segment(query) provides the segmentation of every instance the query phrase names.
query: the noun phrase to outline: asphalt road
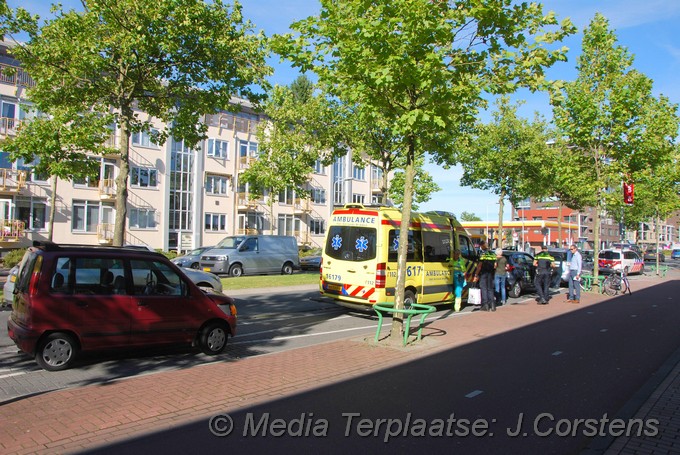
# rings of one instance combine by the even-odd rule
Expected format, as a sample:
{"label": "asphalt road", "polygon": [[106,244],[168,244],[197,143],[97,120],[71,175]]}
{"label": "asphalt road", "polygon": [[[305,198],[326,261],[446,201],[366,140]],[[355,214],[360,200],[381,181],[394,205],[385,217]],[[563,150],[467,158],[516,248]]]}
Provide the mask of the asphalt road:
{"label": "asphalt road", "polygon": [[[151,451],[173,453],[199,452],[204,453],[298,453],[302,450],[312,453],[406,453],[525,453],[558,454],[579,453],[590,441],[582,419],[590,419],[595,429],[605,425],[680,346],[680,307],[677,303],[677,282],[667,281],[649,288],[535,324],[438,353],[410,363],[232,413],[237,430],[230,437],[220,438],[210,435],[206,420],[99,449],[95,453],[147,453]],[[256,423],[265,416],[290,422],[300,418],[301,429],[309,428],[309,437],[276,436],[265,426],[255,434],[243,433],[249,414]],[[451,421],[454,435],[423,437],[423,431],[437,431],[438,421]],[[380,419],[399,419],[404,429],[394,436],[387,435],[387,420],[380,424]],[[455,435],[456,431],[467,432],[466,436]]]}

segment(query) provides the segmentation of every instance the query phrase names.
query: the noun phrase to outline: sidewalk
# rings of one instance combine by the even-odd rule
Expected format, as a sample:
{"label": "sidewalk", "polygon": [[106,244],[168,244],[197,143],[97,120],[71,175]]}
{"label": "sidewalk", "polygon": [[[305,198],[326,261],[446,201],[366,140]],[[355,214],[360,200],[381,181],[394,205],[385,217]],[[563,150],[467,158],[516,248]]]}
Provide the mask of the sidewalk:
{"label": "sidewalk", "polygon": [[[608,298],[596,293],[583,293],[581,305],[562,304],[562,295],[555,299],[555,304],[540,306],[527,304],[501,308],[495,313],[469,313],[457,317],[437,320],[428,327],[438,334],[425,338],[419,343],[402,349],[371,344],[372,336],[348,339],[256,357],[237,359],[185,369],[126,379],[110,383],[57,391],[15,401],[0,407],[0,453],[61,453],[76,452],[211,417],[217,412],[230,412],[326,385],[334,384],[389,367],[396,366],[477,340],[579,310]],[[652,390],[640,390],[644,397],[636,396],[628,403],[628,413],[660,420],[661,437],[644,440],[637,438],[594,441],[600,445],[587,453],[601,453],[609,447],[608,453],[680,453],[680,365],[677,354],[665,366],[668,373],[662,384]],[[659,282],[658,278],[646,277],[635,282],[636,290]],[[668,281],[680,275],[669,274]]]}

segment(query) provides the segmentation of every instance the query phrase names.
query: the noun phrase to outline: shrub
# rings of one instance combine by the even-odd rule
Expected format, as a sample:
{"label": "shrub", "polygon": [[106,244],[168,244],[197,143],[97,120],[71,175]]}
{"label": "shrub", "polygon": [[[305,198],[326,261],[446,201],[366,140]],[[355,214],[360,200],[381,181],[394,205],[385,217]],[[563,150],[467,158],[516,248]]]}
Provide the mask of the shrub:
{"label": "shrub", "polygon": [[24,255],[27,250],[25,249],[14,249],[10,251],[5,255],[4,255],[2,259],[4,267],[8,268],[12,268],[20,262]]}

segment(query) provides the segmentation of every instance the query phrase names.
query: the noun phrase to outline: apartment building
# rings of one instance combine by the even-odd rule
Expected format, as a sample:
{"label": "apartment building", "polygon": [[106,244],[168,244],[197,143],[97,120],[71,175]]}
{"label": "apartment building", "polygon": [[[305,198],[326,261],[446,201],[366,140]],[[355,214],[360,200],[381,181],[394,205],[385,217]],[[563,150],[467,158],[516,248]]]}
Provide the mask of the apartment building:
{"label": "apartment building", "polygon": [[[383,202],[380,187],[383,172],[375,166],[357,166],[352,161],[351,153],[337,159],[328,167],[317,161],[308,183],[309,196],[301,197],[291,188],[278,194],[267,194],[258,199],[251,194],[247,185],[240,182],[240,175],[258,156],[257,125],[265,119],[246,100],[232,99],[242,107],[239,113],[223,112],[202,119],[208,127],[207,138],[194,148],[189,148],[180,140],[169,138],[165,144],[155,144],[147,133],[137,133],[130,138],[130,169],[125,243],[147,245],[157,249],[186,251],[199,246],[217,244],[224,236],[248,233],[294,235],[301,248],[320,247],[323,243],[327,222],[334,207],[351,202],[369,204]],[[100,175],[74,181],[58,180],[53,238],[54,242],[99,245],[112,244],[115,215],[116,177],[119,171],[119,160],[116,155],[91,157],[100,163]],[[52,177],[36,175],[30,163],[10,161],[7,153],[0,151],[0,250],[29,246],[32,240],[46,239]],[[0,45],[0,70],[10,66],[18,70],[13,74],[0,72],[0,139],[15,134],[21,122],[30,121],[29,115],[21,106],[26,103],[25,94],[32,81]],[[119,146],[120,132],[114,129],[110,141],[114,147]],[[155,126],[160,129],[164,126],[156,121]]]}

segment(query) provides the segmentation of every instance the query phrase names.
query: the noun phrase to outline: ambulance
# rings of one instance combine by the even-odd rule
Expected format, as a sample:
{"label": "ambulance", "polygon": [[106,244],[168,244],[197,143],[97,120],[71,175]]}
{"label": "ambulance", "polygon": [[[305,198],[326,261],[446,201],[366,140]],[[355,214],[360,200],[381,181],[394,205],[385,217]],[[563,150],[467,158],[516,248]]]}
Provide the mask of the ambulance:
{"label": "ambulance", "polygon": [[[334,210],[330,218],[322,257],[320,281],[320,291],[323,296],[333,299],[342,306],[354,309],[367,309],[377,303],[393,303],[395,298],[398,265],[397,260],[402,213],[394,207],[370,207],[359,204],[347,204],[342,208]],[[471,273],[477,258],[471,239],[454,215],[446,212],[428,212],[424,213],[412,213],[408,236],[408,246],[404,303],[439,304],[454,302],[454,294],[452,276],[453,270],[449,260],[454,249],[460,249],[462,257],[468,260],[467,270]]]}

